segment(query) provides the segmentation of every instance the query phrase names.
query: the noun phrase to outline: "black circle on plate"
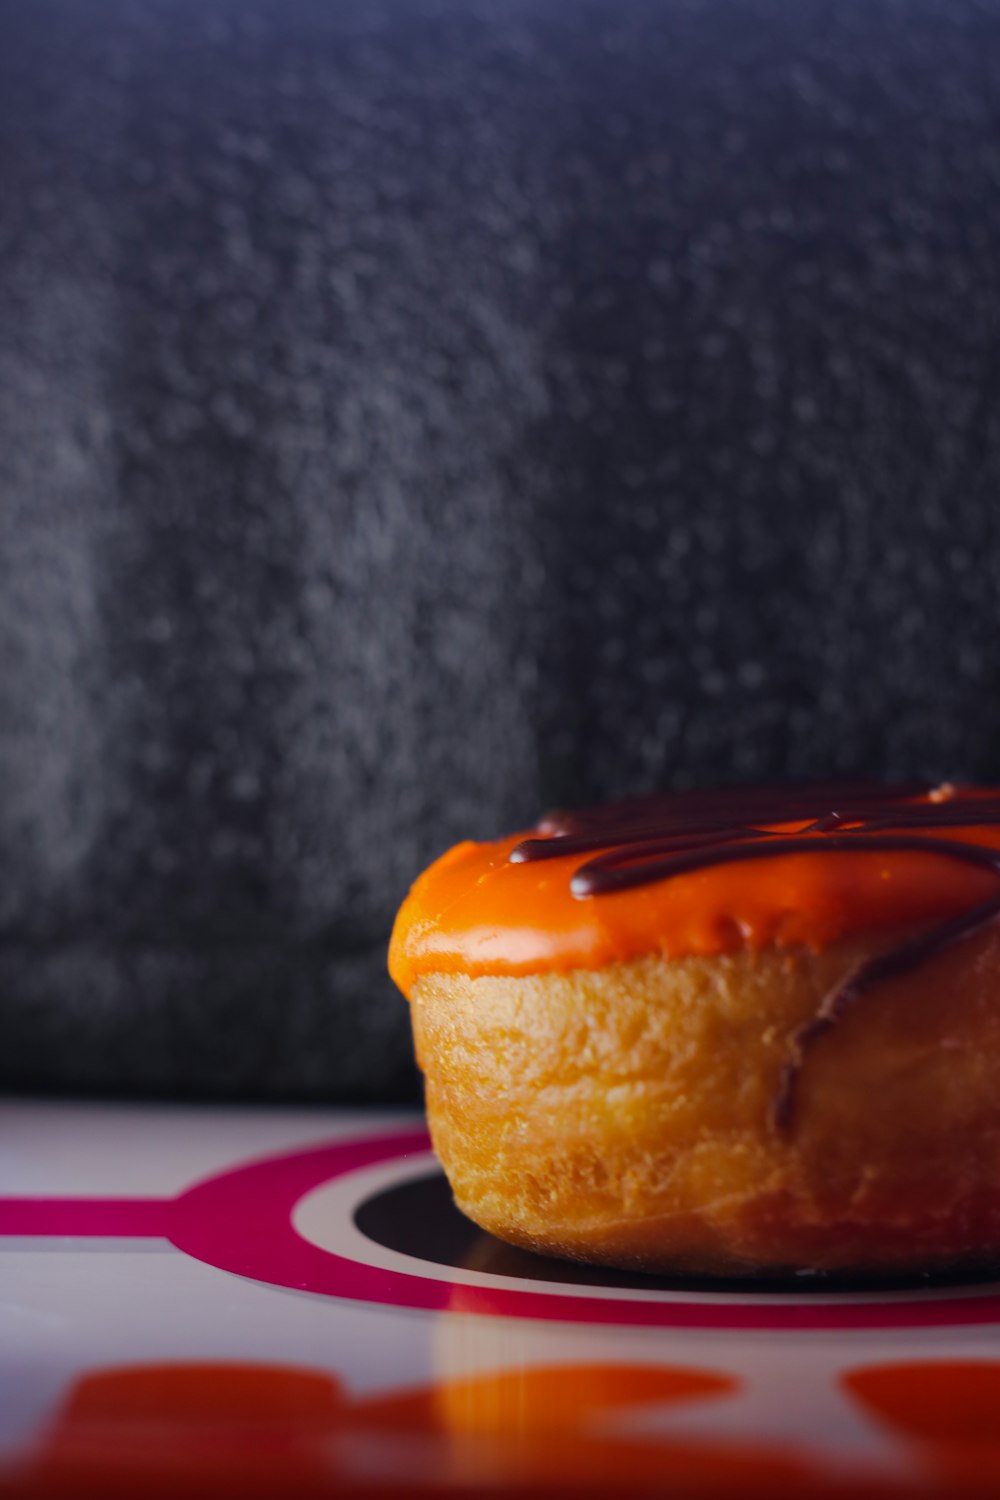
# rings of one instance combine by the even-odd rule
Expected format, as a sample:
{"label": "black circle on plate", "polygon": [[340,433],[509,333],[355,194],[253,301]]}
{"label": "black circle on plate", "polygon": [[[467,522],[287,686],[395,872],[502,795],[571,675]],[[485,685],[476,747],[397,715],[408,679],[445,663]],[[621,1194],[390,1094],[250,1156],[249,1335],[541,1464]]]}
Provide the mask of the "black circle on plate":
{"label": "black circle on plate", "polygon": [[410,1257],[448,1267],[486,1272],[496,1275],[574,1285],[682,1292],[801,1294],[811,1291],[829,1293],[889,1292],[996,1283],[996,1268],[981,1272],[867,1276],[863,1277],[808,1271],[781,1276],[755,1277],[662,1276],[640,1272],[627,1272],[544,1257],[503,1243],[476,1226],[455,1207],[444,1173],[436,1172],[379,1190],[356,1208],[353,1219],[358,1230],[374,1243]]}

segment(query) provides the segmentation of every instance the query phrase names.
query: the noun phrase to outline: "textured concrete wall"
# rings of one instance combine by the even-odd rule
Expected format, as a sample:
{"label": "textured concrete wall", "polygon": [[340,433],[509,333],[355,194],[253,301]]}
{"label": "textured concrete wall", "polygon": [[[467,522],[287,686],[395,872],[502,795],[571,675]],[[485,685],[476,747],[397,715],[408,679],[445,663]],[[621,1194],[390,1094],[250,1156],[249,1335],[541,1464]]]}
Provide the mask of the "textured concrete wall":
{"label": "textured concrete wall", "polygon": [[409,879],[447,843],[528,822],[545,805],[695,781],[859,772],[997,777],[1000,742],[1000,414],[1000,0],[98,0],[37,0],[0,10],[0,1080],[9,1085],[388,1098],[412,1088],[405,1009],[382,974],[389,923]]}

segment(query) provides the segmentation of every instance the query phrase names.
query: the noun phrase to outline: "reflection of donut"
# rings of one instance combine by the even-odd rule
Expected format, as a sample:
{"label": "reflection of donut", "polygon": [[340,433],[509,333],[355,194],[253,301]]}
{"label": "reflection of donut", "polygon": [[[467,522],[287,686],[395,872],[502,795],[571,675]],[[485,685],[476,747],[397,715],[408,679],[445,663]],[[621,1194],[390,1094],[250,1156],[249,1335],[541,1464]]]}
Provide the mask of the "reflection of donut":
{"label": "reflection of donut", "polygon": [[399,913],[390,955],[394,978],[411,997],[418,1058],[425,1073],[431,1133],[461,1209],[498,1237],[545,1252],[627,1267],[710,1272],[794,1269],[927,1269],[1000,1260],[1000,985],[1000,794],[943,787],[888,790],[865,785],[653,798],[544,822],[534,836],[454,848],[420,878]]}

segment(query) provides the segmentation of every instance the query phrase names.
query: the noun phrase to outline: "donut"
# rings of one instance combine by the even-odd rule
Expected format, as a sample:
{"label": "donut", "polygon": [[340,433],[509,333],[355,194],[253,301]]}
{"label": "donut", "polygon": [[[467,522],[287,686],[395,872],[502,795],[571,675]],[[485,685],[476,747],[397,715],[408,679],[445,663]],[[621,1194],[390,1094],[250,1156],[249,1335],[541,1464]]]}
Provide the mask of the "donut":
{"label": "donut", "polygon": [[1000,789],[860,782],[663,794],[547,817],[531,832],[451,848],[416,881],[398,913],[390,946],[390,973],[409,1001],[431,1135],[459,1209],[495,1237],[544,1254],[671,1275],[780,1275],[803,1271],[874,1274],[987,1269],[1000,1261]]}

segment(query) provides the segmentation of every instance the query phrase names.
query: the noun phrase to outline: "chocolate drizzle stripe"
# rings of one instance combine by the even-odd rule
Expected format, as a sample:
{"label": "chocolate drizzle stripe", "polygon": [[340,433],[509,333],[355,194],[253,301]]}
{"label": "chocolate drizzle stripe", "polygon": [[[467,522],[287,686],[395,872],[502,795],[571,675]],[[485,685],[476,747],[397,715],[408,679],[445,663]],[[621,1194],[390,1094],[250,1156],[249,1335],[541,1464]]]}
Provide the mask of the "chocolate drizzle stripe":
{"label": "chocolate drizzle stripe", "polygon": [[570,883],[573,896],[581,897],[604,894],[673,877],[718,864],[791,855],[812,855],[836,852],[885,852],[918,851],[944,856],[990,869],[1000,875],[1000,851],[954,840],[923,837],[910,834],[869,834],[865,830],[863,834],[839,833],[819,837],[781,836],[750,837],[742,832],[735,837],[748,842],[728,842],[716,847],[705,847],[656,859],[648,855],[639,858],[629,849],[615,849],[583,865],[573,876]]}
{"label": "chocolate drizzle stripe", "polygon": [[906,783],[888,789],[884,784],[866,782],[817,782],[780,787],[706,789],[674,794],[657,794],[584,809],[550,811],[539,821],[538,831],[549,836],[592,830],[607,830],[615,840],[626,825],[641,830],[653,816],[676,822],[690,818],[747,816],[763,809],[792,822],[801,808],[804,819],[817,816],[817,803],[826,811],[835,803],[861,807],[927,795],[928,783]]}
{"label": "chocolate drizzle stripe", "polygon": [[[539,827],[545,836],[523,840],[508,856],[516,863],[587,854],[595,856],[578,865],[569,882],[573,896],[583,901],[722,864],[803,854],[920,852],[982,868],[1000,877],[1000,850],[960,839],[928,836],[930,831],[1000,825],[1000,795],[959,792],[950,785],[885,788],[868,783],[824,784],[790,789],[737,789],[658,796],[572,813],[550,814]],[[776,1127],[784,1131],[792,1124],[799,1078],[810,1050],[856,1002],[881,984],[916,969],[927,960],[1000,919],[1000,892],[993,898],[859,965],[825,997],[814,1017],[794,1032],[771,1112]],[[805,826],[791,832],[787,825],[799,822]]]}
{"label": "chocolate drizzle stripe", "polygon": [[[744,817],[753,812],[756,823],[805,823],[793,837],[836,830],[853,835],[897,828],[968,828],[1000,824],[1000,798],[982,799],[963,803],[961,810],[949,803],[902,807],[891,815],[871,819],[857,806],[826,813],[810,822],[814,809],[801,804],[779,809],[773,807],[739,808]],[[671,839],[679,845],[685,836],[692,841],[703,835],[723,835],[730,839],[743,838],[749,832],[771,835],[769,829],[750,829],[715,818],[687,820],[680,816],[668,822],[661,818],[641,824],[629,822],[602,833],[577,834],[572,832],[522,840],[508,856],[513,863],[531,862],[626,846],[639,846],[633,857],[640,858],[657,851],[650,846]],[[582,896],[594,893],[575,886],[573,893]],[[650,880],[660,879],[660,875],[650,874]]]}
{"label": "chocolate drizzle stripe", "polygon": [[[735,830],[724,824],[696,824],[679,833],[665,826],[645,831],[641,837],[641,851],[637,854],[631,852],[632,842],[640,842],[638,834],[634,840],[620,839],[615,842],[629,850],[628,858],[642,858],[670,850],[706,847],[749,837],[767,837],[767,830],[759,828]],[[509,858],[512,863],[532,862],[609,849],[608,837],[579,837],[567,835],[543,840],[526,840],[512,850]],[[592,894],[573,887],[574,895]],[[617,857],[617,849],[606,858]]]}

